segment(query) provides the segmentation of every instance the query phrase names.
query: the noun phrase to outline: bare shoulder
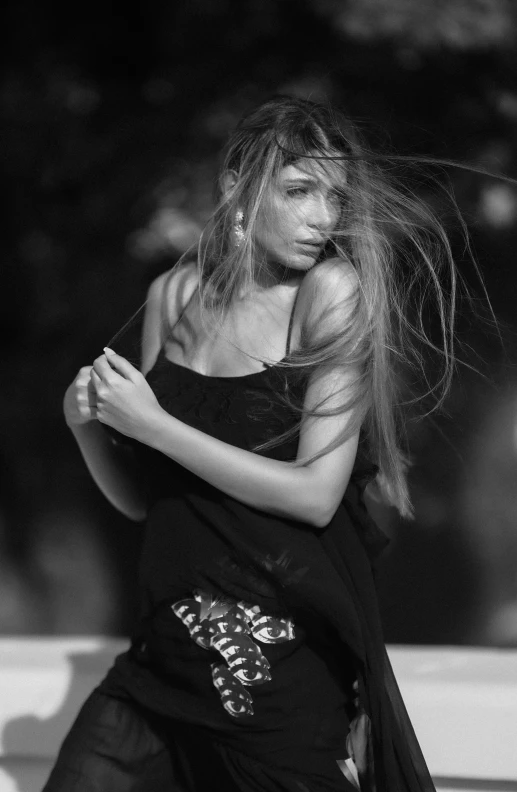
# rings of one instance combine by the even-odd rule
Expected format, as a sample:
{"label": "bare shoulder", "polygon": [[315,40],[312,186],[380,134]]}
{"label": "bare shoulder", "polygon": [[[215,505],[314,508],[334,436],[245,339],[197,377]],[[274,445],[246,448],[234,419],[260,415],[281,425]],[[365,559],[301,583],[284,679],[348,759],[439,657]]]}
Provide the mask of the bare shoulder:
{"label": "bare shoulder", "polygon": [[358,288],[358,278],[356,270],[350,261],[340,258],[334,257],[314,266],[306,275],[302,283],[302,288],[313,296],[317,294],[336,300],[347,297]]}
{"label": "bare shoulder", "polygon": [[359,279],[355,269],[349,261],[336,257],[324,261],[311,268],[304,277],[300,285],[296,303],[293,327],[293,337],[301,340],[302,346],[309,339],[316,341],[328,333],[343,327],[347,323],[355,305],[359,291]]}
{"label": "bare shoulder", "polygon": [[152,311],[158,310],[163,317],[166,317],[171,324],[176,320],[190,298],[198,283],[197,268],[195,262],[190,261],[163,273],[153,280],[149,287],[147,295],[148,308]]}
{"label": "bare shoulder", "polygon": [[162,343],[165,326],[174,324],[196,288],[198,282],[196,266],[194,262],[187,262],[162,274],[153,280],[148,289],[146,306],[144,317],[142,339],[142,370],[145,374],[152,367]]}
{"label": "bare shoulder", "polygon": [[300,286],[299,301],[299,317],[303,325],[304,319],[311,319],[315,321],[327,310],[337,309],[348,310],[355,300],[358,292],[359,280],[355,269],[349,261],[339,258],[332,258],[314,266],[305,276]]}

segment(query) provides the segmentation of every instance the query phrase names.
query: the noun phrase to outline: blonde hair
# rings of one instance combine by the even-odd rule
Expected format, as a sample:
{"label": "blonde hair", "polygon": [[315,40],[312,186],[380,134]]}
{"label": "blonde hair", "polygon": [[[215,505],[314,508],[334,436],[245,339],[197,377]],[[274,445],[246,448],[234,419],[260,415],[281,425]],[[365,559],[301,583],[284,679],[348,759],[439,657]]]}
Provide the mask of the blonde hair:
{"label": "blonde hair", "polygon": [[[450,385],[454,364],[454,324],[457,276],[448,236],[434,211],[401,183],[395,184],[386,166],[398,158],[373,154],[360,139],[357,129],[346,116],[318,103],[280,95],[267,101],[243,118],[227,144],[217,192],[217,207],[202,236],[197,250],[200,298],[203,310],[224,315],[236,296],[247,292],[259,281],[265,264],[255,247],[254,229],[271,183],[285,165],[302,162],[315,163],[338,174],[339,219],[318,262],[331,258],[335,266],[354,267],[358,284],[351,304],[346,307],[347,326],[337,323],[338,309],[320,311],[317,338],[306,328],[299,348],[281,365],[315,376],[337,368],[359,372],[342,403],[331,408],[321,404],[311,414],[332,414],[349,411],[352,417],[345,432],[319,455],[339,445],[362,426],[368,442],[370,456],[379,468],[378,480],[391,503],[405,516],[412,514],[406,477],[406,459],[400,448],[405,406],[401,400],[400,370],[408,365],[427,380],[423,350],[430,349],[441,357],[441,373],[428,391],[440,405]],[[428,334],[424,316],[432,300],[439,320],[439,339],[435,342]],[[242,212],[242,244],[235,245],[236,212]],[[231,190],[224,190],[222,179],[231,172],[236,182]],[[305,411],[299,406],[302,421]]]}

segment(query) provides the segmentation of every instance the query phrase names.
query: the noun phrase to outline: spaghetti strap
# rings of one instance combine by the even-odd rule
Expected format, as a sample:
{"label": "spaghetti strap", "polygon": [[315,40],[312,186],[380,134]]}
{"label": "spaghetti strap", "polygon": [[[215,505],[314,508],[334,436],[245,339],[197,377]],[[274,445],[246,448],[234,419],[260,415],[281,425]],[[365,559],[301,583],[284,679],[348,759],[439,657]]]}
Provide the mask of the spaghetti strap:
{"label": "spaghetti strap", "polygon": [[[286,358],[290,353],[291,338],[295,312],[299,293],[299,289],[298,287],[293,303],[290,314],[287,335],[285,351]],[[178,326],[192,301],[198,289],[194,289],[188,300],[182,308],[174,324],[171,328],[171,331]]]}
{"label": "spaghetti strap", "polygon": [[291,311],[289,320],[287,336],[285,352],[286,357],[289,355],[290,351],[291,338],[294,316],[300,288],[298,288],[293,303]]}
{"label": "spaghetti strap", "polygon": [[[290,353],[290,349],[292,330],[299,291],[298,289],[294,299],[290,315],[286,342],[285,353],[286,357]],[[193,298],[196,293],[197,289],[194,289],[188,300],[182,308],[171,330],[175,328],[181,321]]]}

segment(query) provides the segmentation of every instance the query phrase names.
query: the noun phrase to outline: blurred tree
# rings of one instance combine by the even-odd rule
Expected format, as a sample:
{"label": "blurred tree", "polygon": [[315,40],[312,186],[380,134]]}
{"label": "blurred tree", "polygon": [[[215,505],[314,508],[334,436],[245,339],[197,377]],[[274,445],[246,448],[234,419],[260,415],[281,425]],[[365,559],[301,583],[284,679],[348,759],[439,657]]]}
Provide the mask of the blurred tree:
{"label": "blurred tree", "polygon": [[449,48],[464,51],[503,47],[510,47],[515,44],[516,34],[517,9],[512,0],[419,0],[418,4],[411,0],[323,0],[314,4],[322,13],[330,15],[334,25],[348,37],[368,42],[384,40],[404,48],[418,51]]}

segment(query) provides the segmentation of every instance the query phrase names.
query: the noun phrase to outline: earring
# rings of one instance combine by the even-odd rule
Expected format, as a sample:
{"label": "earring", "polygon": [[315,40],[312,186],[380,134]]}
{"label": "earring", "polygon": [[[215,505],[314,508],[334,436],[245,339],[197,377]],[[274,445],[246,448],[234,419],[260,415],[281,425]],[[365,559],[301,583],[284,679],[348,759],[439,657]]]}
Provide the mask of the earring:
{"label": "earring", "polygon": [[234,227],[233,227],[235,239],[235,243],[236,247],[240,247],[245,237],[243,226],[243,220],[244,216],[243,211],[239,209],[236,211],[235,218]]}

